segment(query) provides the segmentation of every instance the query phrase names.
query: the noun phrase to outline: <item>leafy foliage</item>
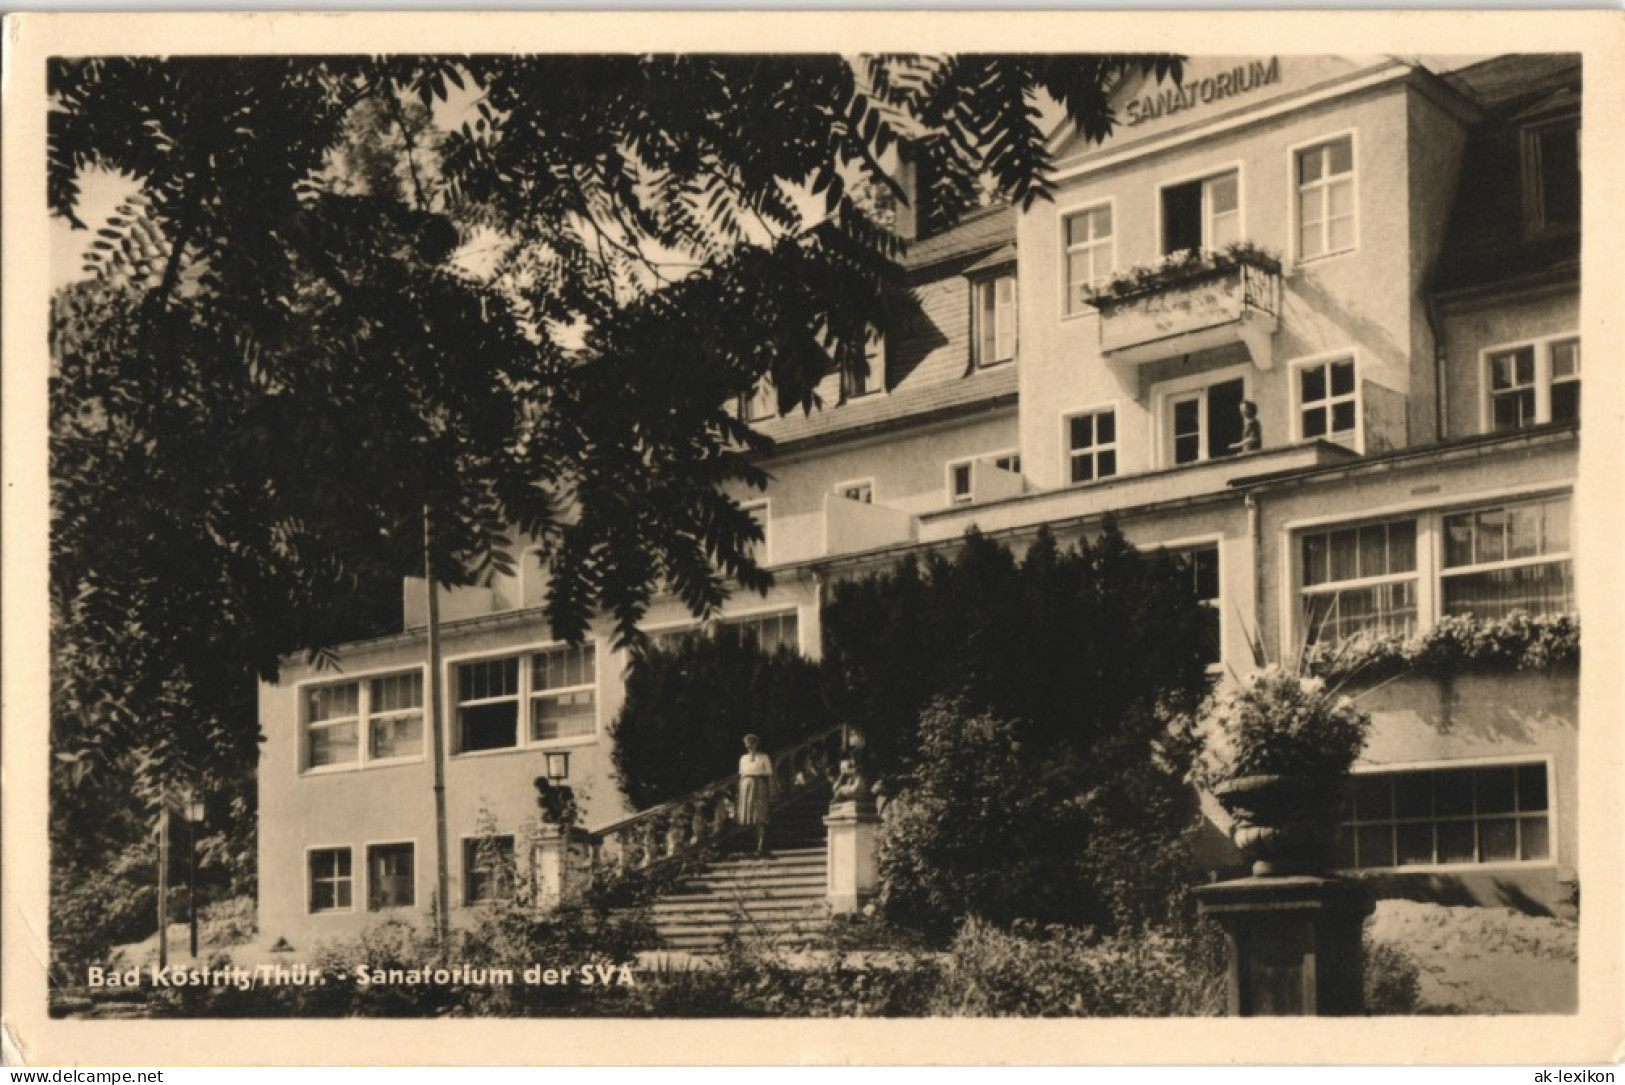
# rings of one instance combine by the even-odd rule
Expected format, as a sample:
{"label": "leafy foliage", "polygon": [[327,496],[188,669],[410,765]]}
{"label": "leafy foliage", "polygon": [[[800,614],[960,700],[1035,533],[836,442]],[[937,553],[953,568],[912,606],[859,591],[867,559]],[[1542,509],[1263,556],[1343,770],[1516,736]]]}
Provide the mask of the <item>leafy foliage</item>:
{"label": "leafy foliage", "polygon": [[1520,610],[1500,618],[1488,619],[1467,615],[1444,615],[1430,628],[1414,636],[1361,634],[1338,643],[1318,643],[1307,648],[1303,665],[1309,672],[1330,680],[1366,684],[1410,673],[1441,676],[1462,673],[1573,668],[1578,665],[1580,649],[1579,617],[1575,614],[1532,615]]}
{"label": "leafy foliage", "polygon": [[1243,266],[1252,266],[1276,275],[1282,272],[1280,260],[1276,254],[1251,242],[1234,242],[1218,250],[1189,248],[1174,251],[1150,263],[1116,271],[1090,291],[1091,301],[1104,306]]}
{"label": "leafy foliage", "polygon": [[1201,749],[1191,771],[1190,780],[1205,790],[1241,777],[1276,774],[1318,777],[1340,777],[1346,773],[1364,746],[1371,724],[1370,715],[1357,707],[1353,700],[1319,678],[1306,676],[1272,665],[1243,678],[1227,678],[1203,703],[1188,726]]}
{"label": "leafy foliage", "polygon": [[742,735],[756,733],[767,751],[781,750],[829,728],[834,722],[823,702],[819,665],[786,648],[769,655],[737,628],[724,624],[708,635],[687,636],[671,652],[652,648],[637,655],[627,677],[625,702],[614,726],[614,759],[621,788],[637,810],[679,797],[728,774],[739,759]]}

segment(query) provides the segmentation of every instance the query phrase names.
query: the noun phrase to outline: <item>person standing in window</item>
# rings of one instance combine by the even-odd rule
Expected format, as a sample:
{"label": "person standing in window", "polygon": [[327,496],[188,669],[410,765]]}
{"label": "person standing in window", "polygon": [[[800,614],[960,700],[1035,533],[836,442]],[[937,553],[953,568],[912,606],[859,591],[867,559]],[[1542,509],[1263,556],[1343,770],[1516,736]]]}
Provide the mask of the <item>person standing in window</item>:
{"label": "person standing in window", "polygon": [[773,781],[771,756],[760,751],[760,739],[755,734],[747,734],[743,740],[747,751],[739,760],[739,796],[737,817],[741,825],[755,827],[755,850],[758,855],[766,855],[765,841],[769,818],[769,807]]}
{"label": "person standing in window", "polygon": [[1231,444],[1230,449],[1236,452],[1247,452],[1256,451],[1261,448],[1262,439],[1261,426],[1257,416],[1257,406],[1253,401],[1243,399],[1240,404],[1240,412],[1242,420],[1242,434],[1240,440]]}

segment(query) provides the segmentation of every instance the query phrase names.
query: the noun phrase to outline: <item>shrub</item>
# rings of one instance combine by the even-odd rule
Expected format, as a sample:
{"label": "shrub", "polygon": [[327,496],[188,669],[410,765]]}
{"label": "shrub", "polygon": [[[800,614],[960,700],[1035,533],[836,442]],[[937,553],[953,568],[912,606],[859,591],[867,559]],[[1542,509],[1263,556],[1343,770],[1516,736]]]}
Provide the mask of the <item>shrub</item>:
{"label": "shrub", "polygon": [[1223,955],[1209,939],[1147,931],[1135,936],[1101,938],[1086,929],[1026,926],[1007,932],[972,916],[954,940],[939,992],[931,1007],[933,1013],[959,1016],[1086,1017],[1120,1016],[1153,1017],[1216,1015],[1222,1012],[1224,985]]}
{"label": "shrub", "polygon": [[737,764],[744,733],[759,734],[767,751],[780,750],[833,725],[834,721],[823,702],[819,664],[785,649],[771,655],[762,652],[751,638],[724,624],[709,634],[685,638],[673,652],[650,648],[636,656],[627,677],[626,700],[614,726],[614,759],[623,791],[637,810],[681,796],[730,773]]}
{"label": "shrub", "polygon": [[1409,951],[1397,944],[1372,939],[1367,932],[1363,948],[1363,985],[1365,1012],[1369,1015],[1403,1015],[1418,1013],[1422,1005],[1419,962]]}
{"label": "shrub", "polygon": [[1191,780],[1205,790],[1241,777],[1263,775],[1341,776],[1346,773],[1363,747],[1370,727],[1370,716],[1357,708],[1351,699],[1328,687],[1324,679],[1303,676],[1278,666],[1268,666],[1242,679],[1227,679],[1204,702],[1196,714],[1193,732],[1202,746],[1191,771]]}

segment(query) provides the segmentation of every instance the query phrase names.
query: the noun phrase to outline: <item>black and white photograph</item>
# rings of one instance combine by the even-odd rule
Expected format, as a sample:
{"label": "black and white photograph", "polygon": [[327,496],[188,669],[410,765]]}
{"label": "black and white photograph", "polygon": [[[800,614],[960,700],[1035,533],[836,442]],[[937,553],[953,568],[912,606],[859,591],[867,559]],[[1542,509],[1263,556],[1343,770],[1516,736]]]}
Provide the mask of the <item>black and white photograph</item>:
{"label": "black and white photograph", "polygon": [[[1607,642],[1610,464],[1582,457],[1581,426],[1619,427],[1594,257],[1610,236],[1591,218],[1619,171],[1594,129],[1618,122],[1620,20],[1578,15],[1495,35],[1327,16],[1286,37],[1258,19],[1168,17],[1171,33],[1091,34],[1089,15],[961,15],[948,39],[842,15],[673,20],[667,39],[606,15],[590,49],[539,15],[393,44],[366,31],[410,16],[330,17],[315,49],[308,16],[242,16],[186,38],[177,22],[108,18],[82,40],[49,17],[12,24],[6,110],[6,972],[39,974],[5,1014],[86,1037],[111,1020],[152,1028],[462,1018],[693,1023],[691,1061],[728,1061],[700,1025],[815,1018],[913,1023],[1146,1019],[1225,1032],[1212,1018],[1362,1018],[1372,1030],[1505,1017],[1486,1051],[1507,1062],[1522,1021],[1586,1062],[1610,1058],[1619,1039],[1618,808],[1598,801],[1621,767],[1609,720],[1618,678]],[[365,1047],[354,1062],[412,1061],[409,1050]]]}

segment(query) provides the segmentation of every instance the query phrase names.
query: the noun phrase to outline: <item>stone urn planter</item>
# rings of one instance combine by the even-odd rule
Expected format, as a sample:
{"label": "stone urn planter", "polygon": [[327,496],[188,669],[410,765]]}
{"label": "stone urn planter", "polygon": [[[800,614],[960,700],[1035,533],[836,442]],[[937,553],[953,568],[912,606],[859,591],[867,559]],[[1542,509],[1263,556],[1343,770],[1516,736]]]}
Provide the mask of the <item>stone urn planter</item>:
{"label": "stone urn planter", "polygon": [[1337,826],[1339,778],[1327,776],[1279,774],[1260,774],[1234,778],[1214,785],[1212,794],[1232,819],[1230,838],[1252,865],[1252,875],[1259,877],[1323,872],[1328,866]]}

